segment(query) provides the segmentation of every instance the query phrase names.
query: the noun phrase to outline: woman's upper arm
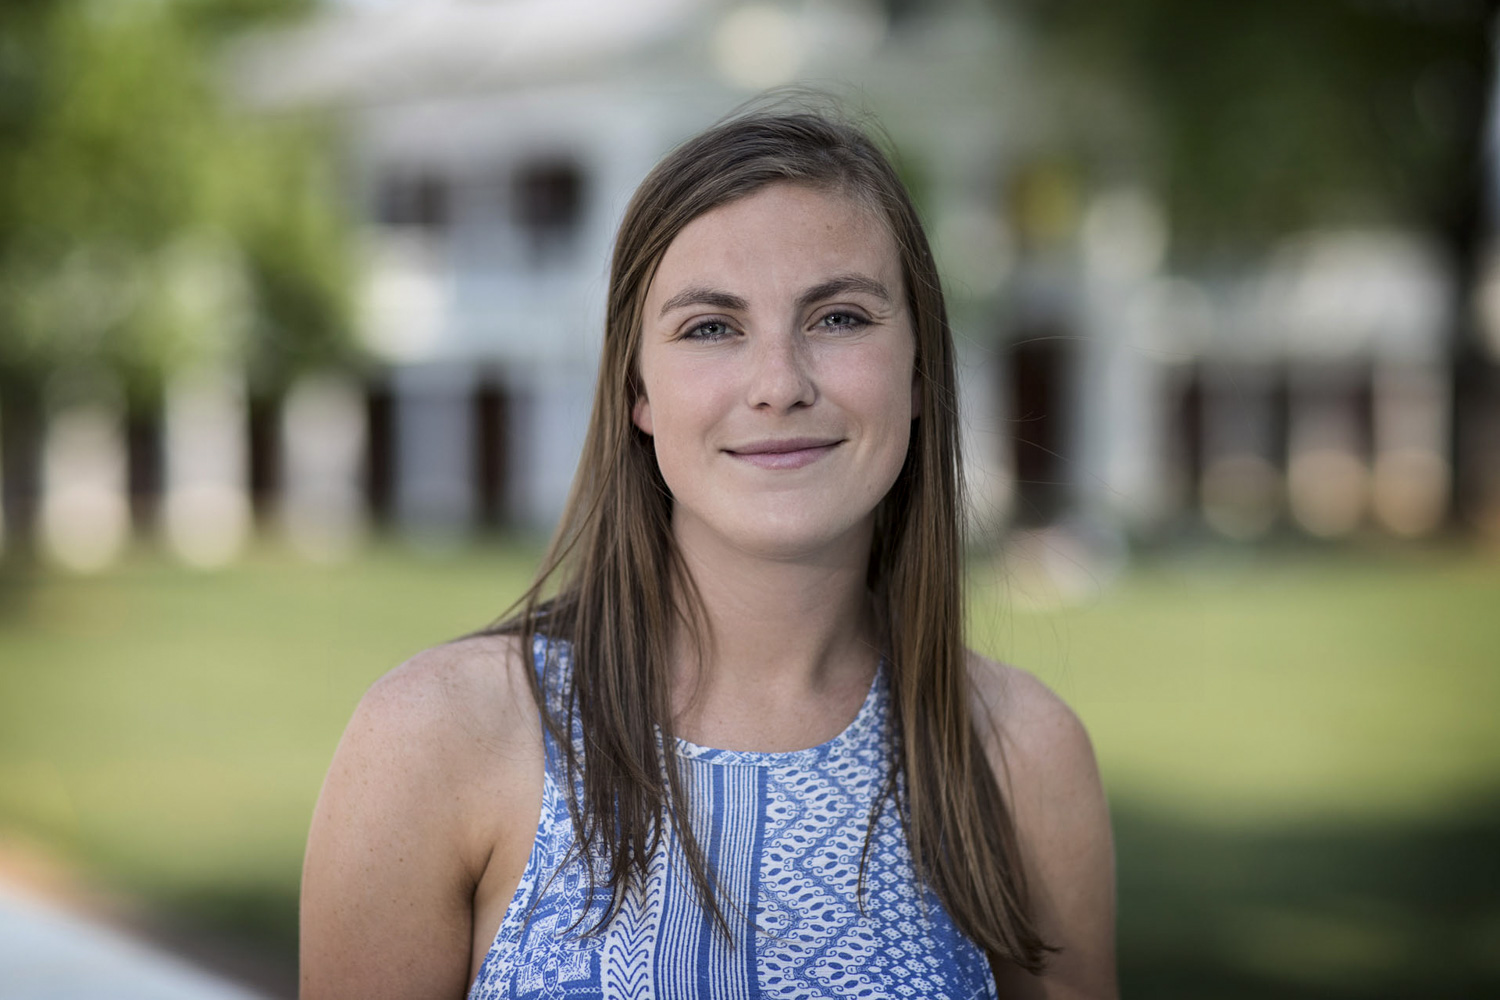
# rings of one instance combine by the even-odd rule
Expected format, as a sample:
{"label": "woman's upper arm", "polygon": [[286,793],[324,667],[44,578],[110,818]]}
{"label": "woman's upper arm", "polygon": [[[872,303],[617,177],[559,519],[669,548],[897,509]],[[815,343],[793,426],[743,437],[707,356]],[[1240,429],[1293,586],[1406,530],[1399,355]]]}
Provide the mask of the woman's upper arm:
{"label": "woman's upper arm", "polygon": [[497,664],[493,639],[486,656],[477,652],[472,641],[428,651],[379,680],[362,699],[338,746],[313,815],[303,870],[301,905],[301,989],[303,998],[361,997],[454,998],[465,995],[470,978],[474,890],[496,846],[508,833],[505,811],[494,806],[505,798],[507,770],[516,788],[525,788],[526,753],[495,752],[507,732],[534,730],[534,725],[507,726],[506,714],[525,715],[512,677],[510,645],[502,645]]}
{"label": "woman's upper arm", "polygon": [[987,678],[978,685],[993,725],[988,741],[992,764],[999,775],[1016,827],[1027,872],[1031,898],[1044,940],[1055,948],[1042,977],[1033,977],[1016,968],[1000,970],[1001,996],[1064,998],[1107,998],[1116,997],[1114,851],[1107,804],[1090,740],[1081,722],[1066,704],[1029,673],[985,662],[978,669]]}

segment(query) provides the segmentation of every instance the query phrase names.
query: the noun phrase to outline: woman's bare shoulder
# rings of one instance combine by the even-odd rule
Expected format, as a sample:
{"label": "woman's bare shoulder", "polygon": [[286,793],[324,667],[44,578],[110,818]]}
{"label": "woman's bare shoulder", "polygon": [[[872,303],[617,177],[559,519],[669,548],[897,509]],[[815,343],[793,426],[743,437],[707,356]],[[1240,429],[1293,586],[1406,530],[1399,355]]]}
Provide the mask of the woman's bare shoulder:
{"label": "woman's bare shoulder", "polygon": [[532,669],[527,642],[512,634],[465,637],[421,652],[377,680],[362,698],[343,740],[356,740],[361,756],[394,791],[408,785],[414,795],[442,800],[442,813],[455,821],[465,856],[481,868],[498,824],[504,823],[517,794],[530,796],[543,755],[539,718],[527,673]]}
{"label": "woman's bare shoulder", "polygon": [[968,670],[976,701],[975,714],[983,739],[1017,764],[1052,769],[1071,766],[1093,771],[1094,759],[1093,749],[1086,729],[1074,710],[1042,681],[1026,670],[999,662],[971,651],[968,655]]}
{"label": "woman's bare shoulder", "polygon": [[533,697],[524,671],[530,669],[522,640],[513,636],[479,636],[457,640],[420,652],[375,681],[357,704],[334,761],[352,756],[383,771],[386,781],[407,777],[423,782],[446,784],[468,780],[474,770],[489,770],[514,758],[533,758],[539,735]]}
{"label": "woman's bare shoulder", "polygon": [[1116,996],[1114,944],[1114,856],[1108,809],[1091,740],[1079,717],[1060,697],[1029,672],[970,653],[968,663],[981,739],[1014,821],[1026,865],[1032,898],[1045,940],[1060,950],[1051,958],[1047,974],[1035,979],[1013,969],[1006,979],[1007,990],[1016,995],[1067,998]]}
{"label": "woman's bare shoulder", "polygon": [[1006,796],[1012,803],[1018,824],[1040,832],[1055,822],[1072,822],[1066,814],[1083,800],[1103,804],[1103,793],[1093,746],[1086,728],[1072,707],[1030,672],[970,652],[968,666],[975,699],[974,713],[980,736]]}
{"label": "woman's bare shoulder", "polygon": [[527,643],[515,635],[477,635],[456,640],[422,651],[379,678],[364,695],[355,711],[355,720],[376,726],[392,734],[419,738],[422,744],[436,750],[454,742],[471,746],[476,737],[489,747],[511,741],[521,730],[534,729],[535,705],[527,674],[532,668]]}
{"label": "woman's bare shoulder", "polygon": [[511,636],[484,636],[455,641],[420,653],[377,680],[361,699],[335,753],[312,821],[303,873],[302,912],[303,996],[456,995],[467,986],[476,888],[497,862],[510,867],[529,847],[541,794],[542,747],[539,721],[525,670],[531,669],[524,642]]}

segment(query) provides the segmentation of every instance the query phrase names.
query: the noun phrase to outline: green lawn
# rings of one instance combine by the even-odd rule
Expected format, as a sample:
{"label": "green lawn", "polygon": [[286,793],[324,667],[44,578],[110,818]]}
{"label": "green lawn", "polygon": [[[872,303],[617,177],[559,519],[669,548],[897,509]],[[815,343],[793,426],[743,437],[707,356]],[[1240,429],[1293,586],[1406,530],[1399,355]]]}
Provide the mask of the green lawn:
{"label": "green lawn", "polygon": [[1037,603],[1037,586],[1017,582],[1003,567],[984,567],[973,574],[975,644],[1034,671],[1074,705],[1090,726],[1112,792],[1212,820],[1419,817],[1500,790],[1500,559],[1412,554],[1402,557],[1302,555],[1235,563],[1209,559],[1158,563],[1080,607],[1046,614],[1016,610]]}
{"label": "green lawn", "polygon": [[[1046,589],[988,564],[975,569],[975,643],[991,654],[1031,668],[1073,703],[1091,729],[1114,806],[1120,858],[1122,970],[1130,996],[1466,996],[1500,989],[1500,567],[1481,555],[1409,553],[1155,562],[1073,609],[1044,611]],[[536,551],[492,546],[440,558],[384,547],[345,567],[312,567],[268,550],[231,571],[201,575],[147,557],[100,579],[41,578],[0,592],[0,835],[39,840],[104,878],[161,906],[216,922],[285,954],[295,937],[295,893],[302,838],[323,771],[352,706],[369,682],[418,649],[483,624],[519,593]]]}

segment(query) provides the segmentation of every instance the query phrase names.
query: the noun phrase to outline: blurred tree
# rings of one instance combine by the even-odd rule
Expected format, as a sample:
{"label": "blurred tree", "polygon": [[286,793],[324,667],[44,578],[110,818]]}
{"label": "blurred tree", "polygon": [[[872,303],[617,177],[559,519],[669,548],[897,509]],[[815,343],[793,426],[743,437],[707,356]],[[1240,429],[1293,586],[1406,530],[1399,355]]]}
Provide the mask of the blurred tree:
{"label": "blurred tree", "polygon": [[1014,0],[1070,76],[1099,80],[1124,96],[1142,117],[1140,162],[1167,202],[1176,237],[1189,254],[1223,244],[1241,247],[1315,225],[1400,224],[1447,230],[1476,222],[1484,112],[1492,75],[1492,0],[1152,0]]}
{"label": "blurred tree", "polygon": [[259,382],[275,385],[305,365],[334,360],[349,349],[344,233],[325,152],[307,123],[255,120],[228,108],[214,81],[215,43],[261,16],[285,16],[306,5],[291,0],[44,0],[0,7],[0,384],[30,381],[64,364],[102,362],[123,373],[133,394],[154,395],[164,375],[182,364],[219,357],[246,362]]}
{"label": "blurred tree", "polygon": [[257,390],[272,393],[300,370],[350,358],[347,239],[328,148],[316,123],[282,117],[272,120],[235,109],[221,91],[216,62],[224,43],[241,30],[304,12],[311,0],[30,0],[0,4],[0,402],[5,403],[6,468],[27,465],[25,425],[49,374],[60,369],[105,366],[121,376],[133,407],[154,407],[169,373],[196,364],[223,360],[246,367]]}
{"label": "blurred tree", "polygon": [[[1123,158],[1162,196],[1172,224],[1173,254],[1181,261],[1245,258],[1284,234],[1312,227],[1390,225],[1432,233],[1447,245],[1456,279],[1450,350],[1453,389],[1453,518],[1477,511],[1487,470],[1481,469],[1483,411],[1500,404],[1500,377],[1474,334],[1471,302],[1488,227],[1485,135],[1495,75],[1496,0],[1220,0],[1012,0],[1065,77],[1100,82],[1139,118]],[[1096,159],[1121,159],[1120,127],[1097,128],[1082,143],[1115,143]]]}

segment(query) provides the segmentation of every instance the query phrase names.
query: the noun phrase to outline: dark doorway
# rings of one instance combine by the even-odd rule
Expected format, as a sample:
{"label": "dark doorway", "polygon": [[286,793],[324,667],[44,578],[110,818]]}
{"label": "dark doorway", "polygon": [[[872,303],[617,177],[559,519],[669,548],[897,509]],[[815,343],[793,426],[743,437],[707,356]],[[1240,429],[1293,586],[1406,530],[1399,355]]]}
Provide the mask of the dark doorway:
{"label": "dark doorway", "polygon": [[394,430],[394,396],[388,379],[376,378],[368,383],[366,393],[368,432],[365,468],[365,493],[372,521],[378,526],[386,526],[392,521],[394,498],[395,443]]}
{"label": "dark doorway", "polygon": [[18,386],[0,394],[0,488],[3,492],[0,503],[4,518],[4,551],[6,555],[30,556],[35,538],[39,508],[44,423],[39,394],[29,386]]}
{"label": "dark doorway", "polygon": [[1016,480],[1016,523],[1020,526],[1034,526],[1052,521],[1061,513],[1067,498],[1067,389],[1073,354],[1064,331],[1056,325],[1037,326],[1012,344],[1007,370],[1009,378],[1010,421]]}
{"label": "dark doorway", "polygon": [[165,487],[164,442],[163,416],[159,403],[133,406],[128,413],[126,426],[127,480],[131,524],[134,532],[143,538],[151,535],[159,525],[161,508]]}
{"label": "dark doorway", "polygon": [[541,159],[524,164],[515,173],[512,183],[514,222],[523,236],[533,266],[544,266],[570,253],[583,220],[585,182],[583,173],[577,164],[568,159]]}
{"label": "dark doorway", "polygon": [[479,523],[484,529],[504,528],[510,521],[507,499],[509,457],[508,453],[510,424],[509,399],[501,372],[492,370],[481,375],[473,398],[476,454],[474,458],[478,496],[477,510]]}
{"label": "dark doorway", "polygon": [[252,507],[257,523],[265,526],[275,514],[275,508],[280,487],[280,399],[269,396],[251,397],[249,405],[248,448],[248,483]]}

